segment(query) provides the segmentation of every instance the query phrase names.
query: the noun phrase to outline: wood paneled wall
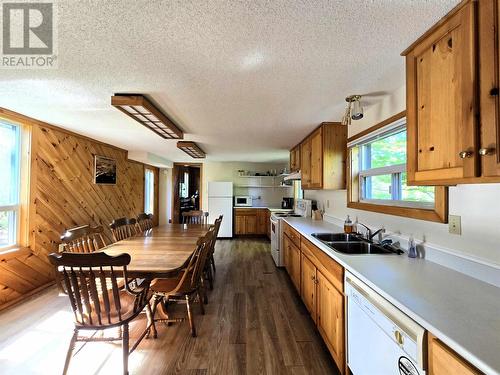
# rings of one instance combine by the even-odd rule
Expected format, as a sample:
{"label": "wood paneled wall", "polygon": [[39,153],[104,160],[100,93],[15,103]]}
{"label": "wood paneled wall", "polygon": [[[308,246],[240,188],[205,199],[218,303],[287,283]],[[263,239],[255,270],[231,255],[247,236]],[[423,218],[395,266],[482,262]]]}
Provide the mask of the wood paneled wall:
{"label": "wood paneled wall", "polygon": [[[80,225],[88,224],[105,226],[106,241],[111,242],[111,235],[107,226],[114,218],[125,216],[135,216],[144,210],[144,165],[127,159],[127,151],[38,122],[32,126],[29,219],[29,247],[6,254],[0,254],[0,310],[14,303],[33,292],[53,282],[52,268],[49,264],[47,255],[58,250],[59,237],[66,229]],[[97,185],[93,183],[94,154],[115,158],[117,162],[117,185]],[[157,168],[152,167],[155,171],[155,178],[159,175]],[[157,187],[154,192],[158,194]]]}

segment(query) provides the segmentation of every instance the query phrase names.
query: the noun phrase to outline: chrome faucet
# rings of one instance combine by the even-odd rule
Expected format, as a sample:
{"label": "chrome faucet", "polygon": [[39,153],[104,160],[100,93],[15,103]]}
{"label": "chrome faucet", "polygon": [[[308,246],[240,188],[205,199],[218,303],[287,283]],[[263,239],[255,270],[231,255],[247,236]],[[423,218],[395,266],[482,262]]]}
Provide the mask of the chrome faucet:
{"label": "chrome faucet", "polygon": [[385,229],[383,228],[381,228],[374,232],[367,226],[359,222],[357,222],[357,225],[359,225],[363,226],[366,230],[365,239],[372,241],[373,238],[377,235],[378,235],[378,242],[381,242],[382,240],[382,234],[385,233]]}

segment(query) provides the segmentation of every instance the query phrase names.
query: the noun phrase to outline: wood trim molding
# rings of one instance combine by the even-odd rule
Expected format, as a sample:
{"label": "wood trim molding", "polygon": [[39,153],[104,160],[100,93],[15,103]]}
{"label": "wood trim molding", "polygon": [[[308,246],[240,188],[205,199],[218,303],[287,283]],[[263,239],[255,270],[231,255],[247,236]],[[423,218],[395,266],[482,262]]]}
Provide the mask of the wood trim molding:
{"label": "wood trim molding", "polygon": [[406,110],[405,110],[401,112],[400,112],[377,124],[356,134],[351,137],[349,137],[347,141],[348,143],[360,138],[377,130],[402,118],[406,117]]}
{"label": "wood trim molding", "polygon": [[[348,202],[346,207],[362,210],[381,213],[391,215],[436,222],[443,223],[447,223],[447,191],[446,192],[446,201],[436,198],[436,209],[423,209],[404,207],[380,205],[358,202]],[[436,187],[436,197],[438,194],[438,190],[447,190],[445,187]]]}

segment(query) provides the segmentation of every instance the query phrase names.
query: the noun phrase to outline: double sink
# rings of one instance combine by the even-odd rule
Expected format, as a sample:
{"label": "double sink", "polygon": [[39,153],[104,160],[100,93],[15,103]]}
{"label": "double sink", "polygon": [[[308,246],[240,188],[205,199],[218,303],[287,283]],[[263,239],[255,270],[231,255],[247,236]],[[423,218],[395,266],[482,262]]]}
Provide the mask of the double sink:
{"label": "double sink", "polygon": [[311,235],[321,241],[334,250],[341,253],[352,255],[367,255],[371,254],[388,255],[396,255],[401,253],[403,251],[396,249],[389,245],[385,245],[375,244],[367,240],[356,234],[336,233],[314,233]]}

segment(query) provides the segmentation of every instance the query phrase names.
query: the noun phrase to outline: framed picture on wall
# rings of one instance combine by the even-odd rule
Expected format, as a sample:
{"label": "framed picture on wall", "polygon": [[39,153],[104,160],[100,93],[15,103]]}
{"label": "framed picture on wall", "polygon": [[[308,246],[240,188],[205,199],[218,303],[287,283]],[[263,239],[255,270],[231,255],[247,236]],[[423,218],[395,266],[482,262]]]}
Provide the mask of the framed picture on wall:
{"label": "framed picture on wall", "polygon": [[94,158],[94,184],[105,184],[112,185],[116,184],[116,160],[107,157],[95,155]]}

